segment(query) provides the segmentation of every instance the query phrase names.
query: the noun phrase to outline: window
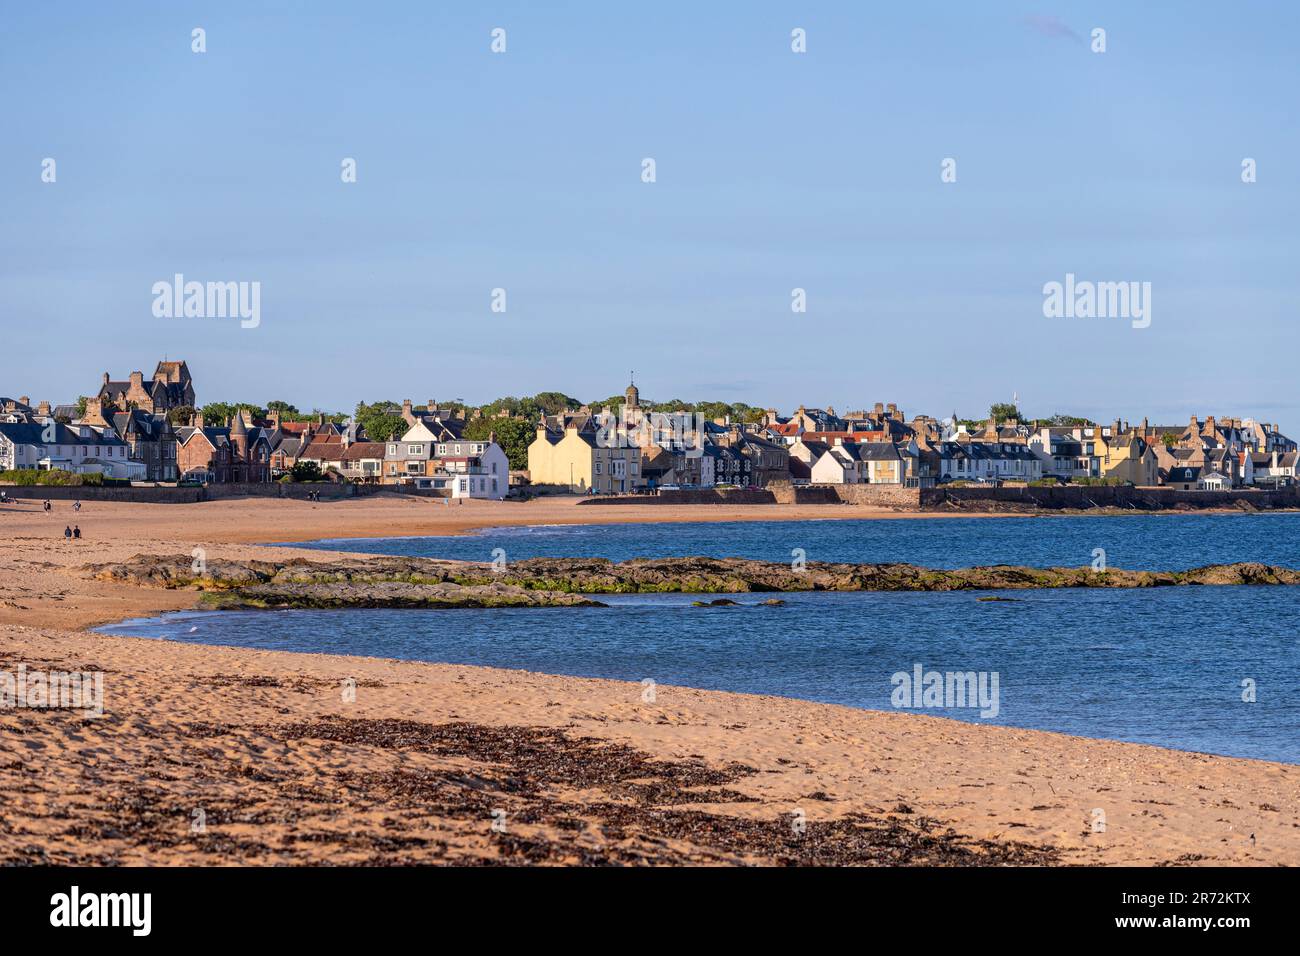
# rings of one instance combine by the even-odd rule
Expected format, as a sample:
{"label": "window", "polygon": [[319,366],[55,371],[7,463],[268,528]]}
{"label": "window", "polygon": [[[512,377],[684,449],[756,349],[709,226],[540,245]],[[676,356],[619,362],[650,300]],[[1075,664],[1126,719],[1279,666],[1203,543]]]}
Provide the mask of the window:
{"label": "window", "polygon": [[408,445],[408,454],[415,455],[419,455],[423,454],[423,446],[420,444]]}

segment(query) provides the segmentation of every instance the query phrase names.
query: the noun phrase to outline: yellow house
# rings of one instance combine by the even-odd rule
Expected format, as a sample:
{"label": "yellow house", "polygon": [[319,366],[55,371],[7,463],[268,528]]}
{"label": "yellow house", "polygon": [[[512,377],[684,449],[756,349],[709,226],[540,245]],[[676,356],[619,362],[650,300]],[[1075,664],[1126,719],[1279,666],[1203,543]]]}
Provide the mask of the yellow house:
{"label": "yellow house", "polygon": [[[592,491],[600,493],[624,493],[643,486],[641,449],[636,447],[608,447],[598,439],[598,431],[570,420],[565,423],[562,431],[539,425],[536,438],[528,447],[528,464],[530,481],[534,485],[566,486],[571,493],[582,494]],[[624,445],[619,440],[607,443],[612,446]]]}
{"label": "yellow house", "polygon": [[1121,434],[1116,426],[1108,439],[1100,437],[1100,427],[1096,430],[1098,434],[1097,449],[1102,477],[1115,478],[1140,486],[1153,486],[1159,483],[1159,459],[1152,447],[1132,429]]}

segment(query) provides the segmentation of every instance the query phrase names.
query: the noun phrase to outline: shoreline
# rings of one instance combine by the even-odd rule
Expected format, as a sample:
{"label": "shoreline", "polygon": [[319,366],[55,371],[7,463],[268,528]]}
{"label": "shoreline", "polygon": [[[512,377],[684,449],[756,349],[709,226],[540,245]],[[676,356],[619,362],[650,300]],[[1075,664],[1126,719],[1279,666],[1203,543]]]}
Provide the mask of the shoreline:
{"label": "shoreline", "polygon": [[[1050,736],[1081,743],[1110,743],[1151,749],[1169,754],[1243,762],[1295,770],[1300,785],[1300,762],[1233,755],[1106,737],[1094,737],[1063,731],[962,719],[917,711],[864,707],[781,694],[697,687],[692,685],[656,683],[656,691],[722,696],[741,699],[756,706],[763,702],[780,701],[836,710],[856,715],[912,717],[970,728],[989,728]],[[91,634],[126,641],[140,641],[266,655],[328,660],[332,664],[354,660],[358,666],[397,666],[414,665],[433,668],[452,668],[490,675],[502,673],[522,677],[591,682],[621,693],[632,687],[641,692],[641,685],[630,680],[579,674],[558,674],[517,667],[444,662],[356,653],[246,648],[231,645],[112,633],[106,630],[112,624],[85,629]],[[199,620],[206,614],[226,613],[225,609],[194,608],[160,613],[149,620],[168,614],[192,615]],[[232,613],[272,614],[282,610],[295,611],[316,609],[253,609],[227,612]]]}
{"label": "shoreline", "polygon": [[[51,669],[95,666],[106,674],[106,715],[88,722],[62,711],[0,711],[0,796],[11,829],[0,833],[0,861],[189,864],[473,862],[733,864],[759,862],[1086,865],[1299,864],[1300,769],[1291,765],[800,700],[661,686],[647,703],[642,685],[501,669],[321,654],[241,649],[93,633],[85,628],[194,607],[198,595],[79,579],[70,568],[204,546],[217,558],[266,559],[266,549],[228,540],[283,520],[313,540],[392,526],[391,504],[329,514],[337,505],[272,502],[197,505],[178,519],[150,506],[90,504],[77,516],[88,537],[66,543],[50,530],[70,513],[0,512],[9,539],[0,551],[0,660]],[[804,811],[814,841],[792,843],[787,818]],[[185,824],[194,806],[208,809],[209,835],[193,837]],[[512,820],[508,835],[491,831],[491,811],[499,804]],[[318,560],[332,552],[286,548],[282,555]],[[354,679],[356,702],[341,703],[339,685]],[[13,772],[39,753],[40,774]],[[522,792],[501,788],[508,779],[533,780]],[[1104,833],[1090,828],[1098,808],[1107,815]],[[472,517],[500,526],[495,508]]]}
{"label": "shoreline", "polygon": [[[1170,754],[1245,762],[1292,769],[1300,774],[1300,762],[1244,756],[1108,737],[1094,737],[1065,731],[962,719],[918,711],[859,706],[784,694],[700,687],[682,684],[656,684],[656,690],[745,698],[755,704],[765,701],[782,701],[873,716],[887,715],[947,722],[964,727],[1001,729],[1048,735],[1082,743],[1111,743],[1152,749]],[[523,667],[445,662],[357,653],[249,648],[215,642],[187,641],[158,636],[140,636],[112,632],[113,623],[86,629],[89,633],[116,639],[215,648],[231,651],[294,657],[330,659],[332,663],[355,660],[359,664],[412,665],[466,669],[486,675],[501,673],[523,677],[592,682],[619,688],[633,688],[640,692],[641,685],[628,680],[584,674],[542,672]],[[273,614],[283,611],[317,613],[329,613],[354,609],[264,608],[240,609],[210,608],[192,608],[161,612],[138,620],[154,621],[170,614],[201,621],[205,615],[225,613],[252,614]],[[129,620],[114,622],[125,625]]]}

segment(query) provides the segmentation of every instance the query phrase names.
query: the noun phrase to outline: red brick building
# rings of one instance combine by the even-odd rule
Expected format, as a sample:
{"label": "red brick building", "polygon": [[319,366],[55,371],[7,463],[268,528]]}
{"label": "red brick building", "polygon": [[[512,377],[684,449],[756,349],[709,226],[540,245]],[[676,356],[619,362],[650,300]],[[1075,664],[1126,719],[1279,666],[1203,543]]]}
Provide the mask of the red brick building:
{"label": "red brick building", "polygon": [[178,429],[177,469],[182,480],[198,480],[207,483],[262,483],[271,481],[270,446],[264,428],[246,426],[241,415],[236,415],[230,427],[211,427],[199,424]]}

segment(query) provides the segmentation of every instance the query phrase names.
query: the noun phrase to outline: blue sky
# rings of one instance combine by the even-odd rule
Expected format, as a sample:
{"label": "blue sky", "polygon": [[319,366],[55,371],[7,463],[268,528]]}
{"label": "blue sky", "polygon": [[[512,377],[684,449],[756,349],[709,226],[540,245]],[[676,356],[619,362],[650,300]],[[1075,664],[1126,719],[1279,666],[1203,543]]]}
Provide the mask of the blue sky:
{"label": "blue sky", "polygon": [[[977,415],[1016,392],[1026,413],[1182,421],[1191,414],[1247,414],[1300,429],[1294,372],[1298,294],[1298,8],[1285,3],[829,3],[65,3],[5,5],[0,42],[0,394],[67,400],[166,356],[189,360],[201,401],[280,399],[339,410],[376,398],[484,400],[554,388],[590,400],[622,390],[633,367],[643,396],[850,408],[894,400],[908,413]],[[196,280],[261,282],[262,325],[247,330],[231,319],[155,319],[150,287],[178,272]],[[1152,323],[1043,317],[1042,286],[1070,272],[1088,280],[1152,282]],[[791,28],[807,29],[808,53],[790,52]],[[340,182],[342,158],[358,160],[358,183]],[[506,28],[508,52],[492,55],[489,32]],[[808,313],[790,312],[793,287],[807,289]],[[190,30],[206,29],[208,53],[191,53]],[[1241,183],[1242,158],[1258,161],[1258,183]],[[944,157],[957,159],[957,183],[939,181]],[[1093,27],[1108,31],[1104,55],[1088,48]],[[57,183],[40,182],[43,158],[57,160]],[[507,289],[507,313],[489,311],[495,287]],[[642,158],[656,159],[657,183],[641,182]]]}

